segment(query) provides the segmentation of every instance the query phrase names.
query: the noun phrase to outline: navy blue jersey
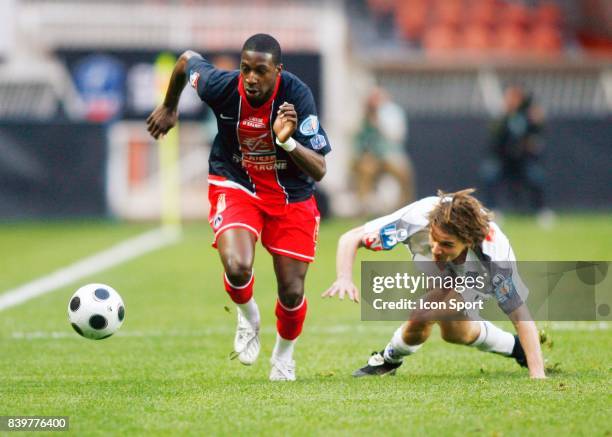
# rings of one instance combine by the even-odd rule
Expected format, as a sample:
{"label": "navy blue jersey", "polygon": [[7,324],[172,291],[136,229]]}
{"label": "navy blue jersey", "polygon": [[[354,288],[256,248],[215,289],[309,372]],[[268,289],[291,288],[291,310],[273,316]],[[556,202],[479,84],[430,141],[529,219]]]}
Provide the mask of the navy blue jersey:
{"label": "navy blue jersey", "polygon": [[324,155],[331,151],[327,135],[320,125],[312,92],[301,80],[291,73],[283,71],[277,80],[273,94],[267,102],[256,108],[252,107],[247,100],[239,71],[227,71],[218,69],[205,59],[195,56],[188,61],[187,70],[190,84],[197,92],[200,98],[211,107],[217,119],[218,132],[213,143],[209,159],[209,184],[238,188],[269,202],[292,203],[308,199],[314,192],[314,181],[295,164],[286,151],[275,144],[275,135],[272,128],[279,106],[285,102],[293,104],[298,116],[298,126],[292,137],[303,146]]}

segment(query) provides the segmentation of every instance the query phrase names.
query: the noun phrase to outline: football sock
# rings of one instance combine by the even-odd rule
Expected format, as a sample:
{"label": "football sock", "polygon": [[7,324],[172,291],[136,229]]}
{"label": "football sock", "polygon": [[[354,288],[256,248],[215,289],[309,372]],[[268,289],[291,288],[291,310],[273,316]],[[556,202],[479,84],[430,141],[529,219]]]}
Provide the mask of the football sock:
{"label": "football sock", "polygon": [[273,350],[272,357],[277,360],[286,362],[290,362],[292,359],[295,343],[297,342],[297,338],[293,340],[288,340],[283,338],[277,333],[276,343]]}
{"label": "football sock", "polygon": [[410,355],[416,352],[423,344],[415,345],[409,345],[403,341],[402,333],[404,325],[401,325],[394,333],[391,340],[384,349],[383,356],[386,362],[397,363],[402,361],[404,356]]}
{"label": "football sock", "polygon": [[246,284],[240,286],[236,286],[231,283],[227,277],[227,274],[224,273],[224,283],[225,289],[234,303],[239,304],[244,304],[252,298],[253,294],[254,276],[254,271],[249,280]]}
{"label": "football sock", "polygon": [[508,356],[512,353],[515,343],[515,339],[513,335],[497,327],[488,321],[477,321],[480,325],[480,333],[477,339],[468,346],[473,346],[483,351],[497,353]]}
{"label": "football sock", "polygon": [[254,274],[252,274],[247,284],[240,286],[235,286],[228,280],[227,275],[224,275],[224,282],[225,288],[233,302],[235,303],[242,314],[256,330],[259,326],[260,320],[259,310],[256,302],[253,296]]}
{"label": "football sock", "polygon": [[258,329],[260,324],[260,319],[259,310],[256,302],[253,296],[250,300],[243,304],[237,304],[238,309],[240,310],[242,314],[249,322],[253,328]]}
{"label": "football sock", "polygon": [[285,340],[295,340],[300,335],[307,312],[307,299],[304,297],[301,303],[296,308],[287,308],[281,304],[279,300],[277,300],[275,312],[277,319],[277,331],[280,337]]}

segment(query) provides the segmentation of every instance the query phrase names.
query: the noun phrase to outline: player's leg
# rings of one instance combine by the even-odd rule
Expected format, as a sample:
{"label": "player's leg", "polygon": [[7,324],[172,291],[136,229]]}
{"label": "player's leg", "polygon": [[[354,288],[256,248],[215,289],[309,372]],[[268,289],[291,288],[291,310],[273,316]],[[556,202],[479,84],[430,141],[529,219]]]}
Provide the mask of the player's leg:
{"label": "player's leg", "polygon": [[[441,332],[441,336],[446,342],[474,347],[486,352],[491,352],[514,358],[522,365],[521,360],[524,356],[521,345],[516,336],[499,328],[488,321],[480,320],[473,320],[478,317],[478,312],[471,312],[452,310],[447,310],[439,314],[438,322]],[[452,300],[467,302],[474,302],[480,299],[479,295],[468,289],[459,294],[453,290],[445,290],[443,300],[448,303]]]}
{"label": "player's leg", "polygon": [[409,320],[396,329],[389,342],[382,351],[373,353],[365,366],[352,373],[353,377],[394,375],[396,371],[402,364],[404,358],[418,351],[429,336],[434,322],[428,321],[419,321]]}
{"label": "player's leg", "polygon": [[526,357],[521,344],[517,336],[505,331],[488,321],[481,320],[481,321],[466,320],[464,321],[443,321],[439,322],[442,338],[447,342],[475,347],[481,351],[490,352],[498,354],[515,359],[519,365],[526,367]]}
{"label": "player's leg", "polygon": [[454,344],[467,345],[477,346],[473,344],[478,339],[481,332],[487,332],[485,331],[481,331],[480,323],[477,321],[467,320],[458,320],[440,321],[438,322],[440,329],[442,339],[447,342]]}
{"label": "player's leg", "polygon": [[[432,327],[436,322],[438,314],[434,312],[425,310],[415,310],[411,312],[410,319],[399,327],[394,333],[386,346],[382,351],[373,353],[365,366],[353,372],[353,377],[393,375],[398,367],[400,367],[403,362],[404,357],[411,355],[419,350],[422,345],[430,336]],[[433,300],[438,301],[444,299],[446,293],[441,290],[432,290],[423,298],[429,301]]]}
{"label": "player's leg", "polygon": [[259,312],[253,294],[254,276],[252,267],[254,259],[255,243],[261,230],[261,224],[262,220],[258,210],[253,204],[250,196],[238,189],[231,189],[210,185],[209,190],[209,198],[211,205],[209,220],[215,234],[213,246],[217,248],[224,268],[224,274],[223,278],[225,289],[237,307],[238,324],[234,344],[234,351],[231,357],[238,357],[243,364],[252,364],[256,359],[259,353]]}
{"label": "player's leg", "polygon": [[[514,358],[523,367],[526,363],[526,359],[518,337],[501,329],[488,321],[474,319],[478,318],[478,312],[471,312],[451,310],[446,314],[442,314],[438,322],[441,332],[441,336],[446,342],[474,347],[485,352],[490,352]],[[481,298],[471,290],[466,290],[460,294],[452,290],[447,292],[444,299],[447,303],[451,300],[473,302]]]}
{"label": "player's leg", "polygon": [[253,233],[243,228],[234,228],[226,231],[219,236],[217,240],[218,251],[224,268],[224,282],[226,290],[232,300],[238,307],[249,322],[254,326],[259,326],[259,313],[253,297],[253,288],[254,282],[253,265],[254,259],[256,238]]}
{"label": "player's leg", "polygon": [[255,362],[259,354],[260,348],[259,336],[260,316],[258,307],[253,295],[254,281],[253,263],[254,259],[256,237],[253,233],[243,228],[232,228],[222,233],[217,239],[217,246],[224,269],[224,282],[225,288],[231,299],[236,304],[238,321],[234,344],[233,358],[237,357],[242,364],[249,365]]}
{"label": "player's leg", "polygon": [[386,361],[394,363],[401,363],[404,357],[412,354],[416,352],[430,336],[434,322],[430,321],[416,320],[409,320],[397,329],[383,352],[383,355]]}
{"label": "player's leg", "polygon": [[304,282],[309,263],[281,255],[273,254],[273,261],[278,287],[278,298],[275,311],[277,319],[277,336],[271,360],[273,366],[270,378],[274,380],[295,380],[295,363],[293,359],[294,346],[302,330],[307,311],[307,301],[304,295]]}
{"label": "player's leg", "polygon": [[277,317],[277,339],[271,361],[272,367],[270,380],[295,380],[295,364],[292,355],[296,340],[301,333],[307,310],[307,301],[304,295],[304,282],[309,263],[314,260],[320,216],[313,196],[311,198],[301,202],[289,203],[280,210],[271,207],[267,208],[267,214],[262,233],[262,243],[272,256],[278,287],[278,299],[275,312]]}

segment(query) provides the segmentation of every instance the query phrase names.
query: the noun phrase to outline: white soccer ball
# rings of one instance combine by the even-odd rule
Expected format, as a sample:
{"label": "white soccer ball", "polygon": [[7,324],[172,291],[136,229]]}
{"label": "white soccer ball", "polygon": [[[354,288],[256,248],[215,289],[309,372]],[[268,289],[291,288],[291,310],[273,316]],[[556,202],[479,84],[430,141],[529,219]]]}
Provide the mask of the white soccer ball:
{"label": "white soccer ball", "polygon": [[68,304],[68,317],[72,326],[77,333],[86,338],[97,340],[109,337],[117,331],[121,326],[125,317],[125,307],[121,297],[113,288],[104,284],[91,283],[81,287],[74,294],[71,298]]}

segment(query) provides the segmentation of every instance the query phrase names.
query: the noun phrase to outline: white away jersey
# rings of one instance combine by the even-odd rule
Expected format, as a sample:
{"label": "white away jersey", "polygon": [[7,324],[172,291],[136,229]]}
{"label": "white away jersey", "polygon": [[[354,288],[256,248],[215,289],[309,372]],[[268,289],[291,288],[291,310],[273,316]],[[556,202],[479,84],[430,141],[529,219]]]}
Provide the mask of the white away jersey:
{"label": "white away jersey", "polygon": [[[489,234],[477,250],[468,249],[465,266],[452,265],[452,269],[459,274],[466,274],[465,269],[479,270],[473,273],[481,274],[485,273],[490,280],[485,294],[496,296],[499,306],[507,313],[512,312],[522,304],[528,295],[528,289],[523,283],[516,269],[516,259],[508,238],[503,233],[497,224],[490,222]],[[414,261],[429,261],[433,259],[429,242],[428,215],[441,199],[436,196],[424,198],[408,205],[390,214],[371,221],[364,225],[365,236],[362,243],[370,250],[390,250],[400,243],[404,244],[412,252]]]}

